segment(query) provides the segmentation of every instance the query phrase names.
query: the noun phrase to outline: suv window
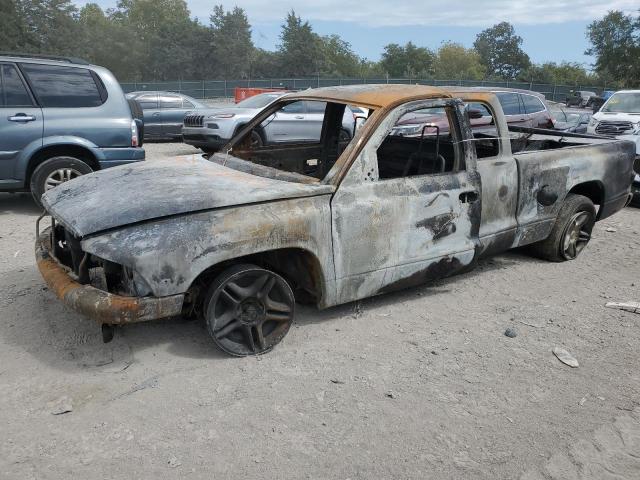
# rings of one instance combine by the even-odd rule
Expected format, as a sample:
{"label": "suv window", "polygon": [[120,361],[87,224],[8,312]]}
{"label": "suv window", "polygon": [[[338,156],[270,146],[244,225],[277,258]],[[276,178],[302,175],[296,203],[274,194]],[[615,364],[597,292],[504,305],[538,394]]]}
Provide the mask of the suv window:
{"label": "suv window", "polygon": [[146,94],[138,97],[136,99],[143,109],[158,109],[158,99],[157,94]]}
{"label": "suv window", "polygon": [[182,103],[182,98],[176,95],[165,95],[160,97],[160,108],[165,109],[181,109],[183,104]]}
{"label": "suv window", "polygon": [[29,106],[33,106],[32,100],[21,78],[17,69],[14,65],[4,64],[0,64],[0,106],[12,107]]}
{"label": "suv window", "polygon": [[326,102],[312,101],[307,101],[306,104],[308,113],[320,113],[324,114],[326,109]]}
{"label": "suv window", "polygon": [[21,68],[27,77],[41,106],[48,107],[76,108],[81,107],[97,107],[104,103],[94,77],[88,69],[62,66],[27,64],[21,64]]}
{"label": "suv window", "polygon": [[522,95],[522,99],[524,104],[525,110],[527,114],[531,114],[540,112],[545,110],[545,107],[540,99],[532,95]]}
{"label": "suv window", "polygon": [[294,102],[289,104],[283,107],[281,110],[284,113],[304,113],[305,111],[305,106],[303,101],[296,101]]}
{"label": "suv window", "polygon": [[519,94],[514,93],[500,92],[496,94],[501,105],[503,109],[505,115],[518,115],[524,113],[521,109]]}

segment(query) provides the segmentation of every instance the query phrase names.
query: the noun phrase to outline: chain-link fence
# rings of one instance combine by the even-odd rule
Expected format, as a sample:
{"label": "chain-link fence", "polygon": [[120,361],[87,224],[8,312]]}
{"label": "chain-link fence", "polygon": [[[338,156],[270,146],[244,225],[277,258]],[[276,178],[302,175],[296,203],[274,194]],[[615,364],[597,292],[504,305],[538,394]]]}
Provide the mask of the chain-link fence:
{"label": "chain-link fence", "polygon": [[501,81],[451,80],[392,78],[315,78],[285,78],[242,80],[167,81],[163,82],[130,82],[121,84],[125,92],[148,90],[168,91],[181,93],[199,99],[234,97],[235,87],[254,88],[283,88],[293,90],[331,86],[363,84],[416,84],[438,86],[454,85],[461,86],[477,86],[501,88],[514,88],[531,90],[544,94],[548,100],[564,102],[567,96],[573,91],[580,90],[593,91],[600,94],[607,86],[557,85],[529,82]]}

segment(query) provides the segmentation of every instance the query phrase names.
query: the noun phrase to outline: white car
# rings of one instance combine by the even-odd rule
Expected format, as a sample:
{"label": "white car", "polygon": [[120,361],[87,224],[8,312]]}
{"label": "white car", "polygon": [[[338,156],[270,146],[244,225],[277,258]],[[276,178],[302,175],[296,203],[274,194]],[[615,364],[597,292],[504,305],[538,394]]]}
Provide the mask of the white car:
{"label": "white car", "polygon": [[633,141],[636,145],[636,154],[640,156],[640,90],[623,90],[615,93],[605,102],[600,111],[593,115],[588,125],[587,133],[610,136],[615,138]]}

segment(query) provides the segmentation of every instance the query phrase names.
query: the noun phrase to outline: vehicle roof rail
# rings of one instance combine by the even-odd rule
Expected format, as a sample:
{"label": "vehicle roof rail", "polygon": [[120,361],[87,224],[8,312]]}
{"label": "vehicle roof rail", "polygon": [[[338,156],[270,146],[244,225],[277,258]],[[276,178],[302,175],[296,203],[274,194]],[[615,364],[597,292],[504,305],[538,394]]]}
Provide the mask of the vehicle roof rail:
{"label": "vehicle roof rail", "polygon": [[8,52],[0,51],[0,56],[12,57],[21,58],[30,58],[47,60],[60,61],[75,64],[86,65],[90,65],[90,63],[83,59],[75,57],[65,56],[50,55],[44,54],[26,53]]}

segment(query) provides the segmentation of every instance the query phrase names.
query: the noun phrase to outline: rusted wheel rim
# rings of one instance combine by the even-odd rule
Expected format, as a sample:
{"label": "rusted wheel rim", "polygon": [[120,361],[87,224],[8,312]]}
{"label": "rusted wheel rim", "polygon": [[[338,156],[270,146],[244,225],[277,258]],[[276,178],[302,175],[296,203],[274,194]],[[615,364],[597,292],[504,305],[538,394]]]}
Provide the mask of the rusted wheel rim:
{"label": "rusted wheel rim", "polygon": [[275,273],[260,269],[239,272],[220,285],[213,294],[209,305],[207,322],[214,341],[223,351],[236,356],[256,355],[268,352],[286,335],[293,321],[295,300],[291,289],[284,279]]}
{"label": "rusted wheel rim", "polygon": [[570,260],[575,259],[589,242],[593,226],[593,222],[592,215],[588,212],[582,211],[575,214],[569,221],[564,233],[562,248],[562,254],[565,259]]}
{"label": "rusted wheel rim", "polygon": [[82,175],[82,173],[72,168],[63,168],[55,170],[48,175],[45,180],[45,191],[49,190],[65,182]]}

